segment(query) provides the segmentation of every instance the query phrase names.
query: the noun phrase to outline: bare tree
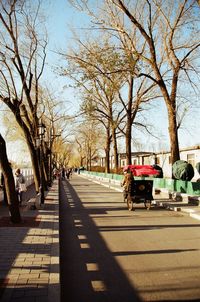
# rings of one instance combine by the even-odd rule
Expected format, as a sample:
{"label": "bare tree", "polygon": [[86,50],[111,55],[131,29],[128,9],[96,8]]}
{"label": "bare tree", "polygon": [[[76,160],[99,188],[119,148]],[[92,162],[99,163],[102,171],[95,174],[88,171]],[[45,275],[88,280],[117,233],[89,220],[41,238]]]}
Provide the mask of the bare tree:
{"label": "bare tree", "polygon": [[[45,139],[43,146],[44,159],[43,166],[44,176],[47,183],[51,184],[52,174],[52,166],[57,166],[55,165],[60,164],[61,166],[66,165],[67,159],[70,155],[71,152],[69,146],[71,144],[71,140],[74,117],[66,113],[70,110],[67,110],[65,100],[61,99],[61,100],[56,96],[54,91],[48,86],[47,88],[43,89],[43,103],[45,110],[42,119],[46,127]],[[56,160],[58,162],[52,162]]]}
{"label": "bare tree", "polygon": [[[143,110],[142,106],[153,98],[155,98],[155,94],[150,93],[156,84],[148,83],[147,79],[137,79],[137,84],[134,85],[138,70],[137,65],[138,59],[134,57],[130,50],[128,52],[128,46],[122,51],[118,49],[108,39],[104,38],[104,40],[100,43],[94,41],[85,45],[84,43],[79,41],[82,47],[77,54],[77,50],[72,54],[66,56],[71,63],[66,73],[75,79],[78,84],[77,86],[83,88],[83,92],[82,96],[83,100],[81,107],[82,112],[101,123],[105,129],[107,135],[105,148],[106,156],[106,172],[109,172],[109,155],[111,142],[113,143],[114,157],[114,167],[118,170],[118,155],[117,138],[121,132],[126,138],[126,145],[127,163],[131,163],[131,152],[132,126],[138,127],[142,127],[148,131],[148,127],[141,122],[137,117],[138,113]],[[77,73],[81,74],[81,77],[77,77]],[[123,46],[126,41],[122,41]],[[123,92],[128,89],[128,93]],[[76,76],[73,75],[76,70]]]}
{"label": "bare tree", "polygon": [[115,157],[115,167],[118,168],[118,157],[116,133],[121,112],[115,108],[116,104],[114,105],[119,86],[124,84],[119,84],[122,77],[119,73],[113,73],[114,79],[111,73],[108,76],[108,70],[111,71],[114,65],[117,64],[118,54],[113,52],[113,48],[105,42],[105,45],[99,45],[95,42],[84,44],[80,40],[76,42],[80,45],[79,53],[77,50],[65,55],[68,61],[67,67],[63,72],[63,74],[71,78],[74,82],[76,88],[81,88],[83,103],[81,107],[81,111],[92,119],[97,120],[102,124],[105,129],[107,135],[106,144],[107,172],[109,172],[109,153],[111,140],[112,140]]}
{"label": "bare tree", "polygon": [[78,146],[77,151],[79,152],[80,158],[80,163],[81,167],[85,162],[86,168],[87,170],[91,170],[92,163],[92,159],[97,156],[98,156],[98,151],[100,148],[102,140],[102,134],[96,122],[92,120],[86,120],[77,130],[78,132],[76,136],[76,142]]}
{"label": "bare tree", "polygon": [[31,6],[29,1],[0,1],[0,45],[1,49],[0,54],[0,100],[6,104],[14,115],[19,126],[22,130],[30,152],[34,174],[35,185],[38,192],[39,187],[40,177],[36,141],[38,134],[38,123],[43,111],[42,102],[40,98],[40,94],[39,81],[43,72],[46,55],[46,49],[47,41],[45,36],[39,37],[37,30],[42,24],[42,20],[39,19],[40,0],[37,1],[37,5]]}
{"label": "bare tree", "polygon": [[[152,80],[159,88],[165,101],[168,112],[169,129],[169,133],[171,149],[171,157],[172,163],[179,159],[179,150],[177,116],[177,93],[179,80],[183,80],[182,74],[184,73],[189,83],[194,85],[190,72],[194,74],[196,70],[195,65],[196,60],[200,44],[197,22],[200,22],[196,8],[196,1],[190,1],[184,0],[177,3],[173,1],[151,1],[146,0],[126,5],[124,1],[118,0],[106,0],[108,7],[112,3],[117,9],[123,13],[131,23],[134,29],[136,29],[142,43],[142,45],[136,44],[133,51],[140,55],[145,43],[145,49],[140,57],[149,67],[152,71],[154,75],[149,75],[145,70],[138,76],[145,76]],[[124,28],[124,31],[128,30]]]}
{"label": "bare tree", "polygon": [[[178,129],[183,118],[177,118],[178,106],[178,95],[182,100],[185,93],[185,85],[192,87],[194,93],[198,93],[198,64],[200,40],[199,39],[199,8],[196,0],[185,0],[177,1],[169,0],[165,1],[151,0],[136,0],[132,1],[112,0],[106,0],[102,1],[101,6],[94,5],[94,1],[76,0],[69,1],[79,9],[87,11],[94,21],[93,29],[99,30],[99,28],[113,33],[114,37],[123,37],[131,45],[132,49],[128,47],[140,62],[137,77],[147,77],[153,84],[157,86],[163,99],[164,99],[168,113],[169,134],[171,149],[171,157],[172,163],[179,159],[179,152]],[[124,49],[126,49],[127,43],[124,43]]]}

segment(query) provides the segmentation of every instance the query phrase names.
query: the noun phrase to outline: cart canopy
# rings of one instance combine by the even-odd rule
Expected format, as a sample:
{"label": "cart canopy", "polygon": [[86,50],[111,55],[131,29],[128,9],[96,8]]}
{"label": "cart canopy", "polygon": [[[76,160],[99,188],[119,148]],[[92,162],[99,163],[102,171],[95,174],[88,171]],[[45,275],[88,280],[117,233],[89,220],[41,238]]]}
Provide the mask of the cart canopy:
{"label": "cart canopy", "polygon": [[128,165],[123,168],[123,170],[124,172],[130,170],[134,176],[146,176],[155,175],[159,175],[159,171],[154,168],[153,166],[149,165]]}

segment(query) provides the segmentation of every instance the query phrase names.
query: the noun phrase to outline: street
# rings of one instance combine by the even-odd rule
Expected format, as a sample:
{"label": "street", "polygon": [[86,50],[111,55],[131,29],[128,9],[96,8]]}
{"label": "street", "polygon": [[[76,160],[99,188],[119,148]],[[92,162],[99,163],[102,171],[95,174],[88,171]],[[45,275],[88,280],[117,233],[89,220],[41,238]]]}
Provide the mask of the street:
{"label": "street", "polygon": [[142,204],[136,205],[136,210],[131,212],[127,210],[126,204],[123,202],[122,193],[113,190],[92,182],[80,176],[74,175],[70,181],[62,181],[60,197],[60,248],[61,302],[67,301],[74,302],[94,302],[163,301],[180,301],[193,300],[200,301],[200,222],[180,212],[169,211],[153,206],[148,212]]}

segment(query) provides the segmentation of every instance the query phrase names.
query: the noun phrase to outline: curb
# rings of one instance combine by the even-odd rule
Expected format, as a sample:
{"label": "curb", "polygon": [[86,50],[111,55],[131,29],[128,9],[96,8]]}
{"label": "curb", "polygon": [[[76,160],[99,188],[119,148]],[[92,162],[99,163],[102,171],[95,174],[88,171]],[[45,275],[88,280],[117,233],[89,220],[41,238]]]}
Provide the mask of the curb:
{"label": "curb", "polygon": [[[197,205],[193,204],[192,207],[199,207],[197,208],[189,208],[190,206],[191,205],[186,202],[185,202],[181,205],[176,205],[164,202],[164,203],[158,201],[157,204],[164,207],[167,210],[178,212],[181,212],[188,215],[189,216],[195,219],[200,220],[200,207]],[[184,208],[183,205],[188,206],[187,208]]]}

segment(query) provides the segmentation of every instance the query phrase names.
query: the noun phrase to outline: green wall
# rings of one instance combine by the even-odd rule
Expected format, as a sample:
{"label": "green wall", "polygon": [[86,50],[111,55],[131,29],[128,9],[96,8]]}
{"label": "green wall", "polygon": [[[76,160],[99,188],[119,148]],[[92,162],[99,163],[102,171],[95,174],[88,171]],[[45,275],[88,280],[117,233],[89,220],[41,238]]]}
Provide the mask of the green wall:
{"label": "green wall", "polygon": [[[170,191],[184,193],[190,195],[200,195],[200,182],[183,181],[179,180],[168,179],[160,178],[149,178],[147,179],[152,179],[154,182],[154,188],[164,188]],[[91,175],[120,181],[123,179],[123,175],[114,174],[85,171],[81,171],[81,174],[87,174]],[[135,177],[135,179],[146,179],[143,177]]]}

